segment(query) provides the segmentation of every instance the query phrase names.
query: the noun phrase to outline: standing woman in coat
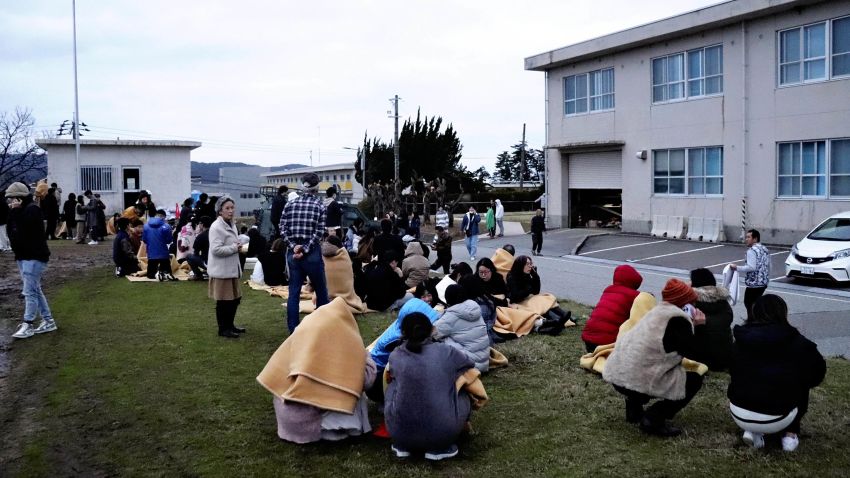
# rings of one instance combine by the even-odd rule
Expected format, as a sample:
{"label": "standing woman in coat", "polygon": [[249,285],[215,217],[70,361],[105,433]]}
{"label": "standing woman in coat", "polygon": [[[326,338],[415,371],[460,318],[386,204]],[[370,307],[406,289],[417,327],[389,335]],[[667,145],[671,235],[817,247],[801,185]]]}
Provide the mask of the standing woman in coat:
{"label": "standing woman in coat", "polygon": [[778,295],[766,294],[753,304],[751,317],[743,324],[734,328],[735,341],[730,369],[730,382],[727,393],[734,421],[744,430],[743,440],[755,448],[762,448],[764,444],[764,434],[783,433],[781,441],[783,450],[792,453],[799,445],[800,423],[808,408],[809,390],[820,384],[825,377],[826,365],[815,344],[806,338],[794,327],[787,322],[787,304]]}
{"label": "standing woman in coat", "polygon": [[218,326],[218,336],[232,338],[236,338],[247,330],[234,325],[234,320],[241,298],[240,279],[242,275],[242,270],[239,259],[239,250],[242,244],[238,241],[238,232],[233,221],[235,208],[235,204],[232,198],[226,194],[217,199],[215,206],[217,218],[210,227],[209,236],[210,243],[207,266],[207,271],[210,278],[208,292],[210,297],[216,301],[216,318]]}
{"label": "standing woman in coat", "polygon": [[495,237],[496,226],[495,213],[493,206],[488,206],[485,218],[488,235],[491,239]]}

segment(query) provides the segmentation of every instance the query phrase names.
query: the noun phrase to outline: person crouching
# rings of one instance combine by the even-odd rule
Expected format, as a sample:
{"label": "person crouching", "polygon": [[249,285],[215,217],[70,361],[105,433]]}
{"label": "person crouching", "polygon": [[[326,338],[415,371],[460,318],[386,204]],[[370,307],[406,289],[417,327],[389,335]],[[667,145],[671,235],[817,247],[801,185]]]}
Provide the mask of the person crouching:
{"label": "person crouching", "polygon": [[[669,279],[662,292],[663,302],[651,309],[635,327],[617,339],[616,347],[608,359],[603,374],[603,379],[612,384],[617,391],[625,396],[627,421],[634,423],[639,422],[641,431],[649,434],[667,437],[678,436],[681,430],[668,424],[668,420],[687,405],[701,388],[703,380],[699,373],[687,372],[682,366],[682,359],[692,354],[696,344],[693,327],[705,324],[705,315],[691,305],[697,300],[697,294],[689,285],[678,279]],[[644,406],[653,398],[660,399],[644,411]]]}

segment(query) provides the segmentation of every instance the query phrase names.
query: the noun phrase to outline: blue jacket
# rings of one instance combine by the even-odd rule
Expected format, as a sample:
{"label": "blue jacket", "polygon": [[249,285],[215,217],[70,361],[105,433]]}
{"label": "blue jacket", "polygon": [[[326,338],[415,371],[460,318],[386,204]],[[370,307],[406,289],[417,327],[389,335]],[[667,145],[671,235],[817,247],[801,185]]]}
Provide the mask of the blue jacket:
{"label": "blue jacket", "polygon": [[155,217],[150,219],[144,227],[141,240],[146,244],[148,259],[169,259],[169,254],[168,247],[172,240],[172,231],[170,226],[164,222],[163,218]]}
{"label": "blue jacket", "polygon": [[371,352],[371,356],[378,369],[382,370],[385,369],[391,351],[389,347],[395,348],[401,338],[401,323],[406,316],[412,313],[417,312],[425,314],[433,325],[439,318],[440,314],[421,299],[413,298],[406,302],[399,311],[398,317],[377,339]]}
{"label": "blue jacket", "polygon": [[479,214],[475,213],[470,224],[470,219],[468,211],[463,217],[462,226],[462,230],[466,232],[467,237],[479,235],[479,225],[481,218]]}

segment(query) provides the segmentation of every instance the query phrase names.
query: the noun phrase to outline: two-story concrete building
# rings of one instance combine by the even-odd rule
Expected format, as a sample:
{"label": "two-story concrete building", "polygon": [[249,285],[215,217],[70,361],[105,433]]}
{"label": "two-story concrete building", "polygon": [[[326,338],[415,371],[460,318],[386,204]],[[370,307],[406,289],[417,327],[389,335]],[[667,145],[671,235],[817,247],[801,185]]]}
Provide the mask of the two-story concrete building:
{"label": "two-story concrete building", "polygon": [[147,140],[81,140],[79,172],[82,184],[81,189],[77,190],[78,171],[76,162],[74,141],[69,139],[44,139],[37,141],[37,145],[48,152],[48,182],[55,182],[62,188],[65,195],[71,192],[79,194],[88,189],[99,194],[107,207],[107,214],[121,211],[137,201],[140,191],[148,190],[158,207],[172,210],[190,196],[191,186],[190,152],[201,146],[200,142]]}
{"label": "two-story concrete building", "polygon": [[300,189],[303,175],[312,172],[317,174],[320,180],[319,187],[320,193],[324,193],[331,186],[337,187],[340,201],[352,203],[356,203],[364,198],[364,191],[362,185],[355,180],[355,168],[353,162],[348,162],[292,169],[261,174],[266,185],[277,187],[283,185],[295,190]]}
{"label": "two-story concrete building", "polygon": [[525,69],[545,72],[547,215],[552,226],[577,226],[582,205],[621,202],[623,231],[649,233],[654,214],[721,218],[727,238],[738,239],[744,226],[760,229],[765,242],[792,243],[827,216],[850,208],[850,1],[794,0],[733,0],[526,58]]}

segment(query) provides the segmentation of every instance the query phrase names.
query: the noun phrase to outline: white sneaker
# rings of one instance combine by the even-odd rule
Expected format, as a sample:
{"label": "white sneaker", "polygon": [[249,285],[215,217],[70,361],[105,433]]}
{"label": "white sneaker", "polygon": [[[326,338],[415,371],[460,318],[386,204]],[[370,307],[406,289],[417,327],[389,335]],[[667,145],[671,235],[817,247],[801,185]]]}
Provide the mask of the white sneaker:
{"label": "white sneaker", "polygon": [[764,447],[764,435],[761,433],[756,433],[749,431],[745,431],[743,435],[743,441],[752,447],[756,449],[760,449]]}
{"label": "white sneaker", "polygon": [[98,241],[91,240],[93,241],[88,242],[88,245],[97,245],[99,244]]}
{"label": "white sneaker", "polygon": [[799,439],[797,435],[788,436],[786,435],[781,439],[783,451],[788,452],[793,452],[798,448],[799,444]]}
{"label": "white sneaker", "polygon": [[470,261],[474,262],[476,260],[475,256],[471,256],[470,259]]}
{"label": "white sneaker", "polygon": [[22,339],[32,337],[35,333],[35,329],[32,324],[33,323],[27,322],[23,322],[12,336],[13,338]]}
{"label": "white sneaker", "polygon": [[50,332],[57,330],[57,325],[53,319],[44,319],[38,327],[34,331],[35,334],[40,334]]}

